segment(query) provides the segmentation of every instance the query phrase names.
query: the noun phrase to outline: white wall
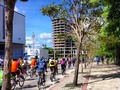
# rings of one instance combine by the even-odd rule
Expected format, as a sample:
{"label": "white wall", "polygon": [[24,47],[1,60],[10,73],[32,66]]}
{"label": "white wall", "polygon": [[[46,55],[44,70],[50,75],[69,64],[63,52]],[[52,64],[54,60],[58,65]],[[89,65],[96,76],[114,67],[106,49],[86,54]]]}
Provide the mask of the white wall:
{"label": "white wall", "polygon": [[4,7],[0,6],[0,41],[2,41],[3,37],[3,8]]}
{"label": "white wall", "polygon": [[[25,16],[19,13],[15,12],[14,14],[13,27],[13,43],[24,44],[25,44]],[[0,41],[5,42],[5,39],[3,39],[3,25],[2,27],[3,23],[3,8],[0,4]]]}
{"label": "white wall", "polygon": [[20,14],[15,12],[14,15],[13,29],[13,43],[25,44],[25,17],[24,16]]}

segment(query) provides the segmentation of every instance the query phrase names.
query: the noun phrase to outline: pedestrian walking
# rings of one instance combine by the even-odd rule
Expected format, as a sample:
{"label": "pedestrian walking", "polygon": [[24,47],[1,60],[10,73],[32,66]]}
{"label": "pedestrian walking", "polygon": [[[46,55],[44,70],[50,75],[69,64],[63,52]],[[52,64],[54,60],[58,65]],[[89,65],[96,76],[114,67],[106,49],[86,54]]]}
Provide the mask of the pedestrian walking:
{"label": "pedestrian walking", "polygon": [[71,66],[71,61],[68,57],[67,60],[68,64],[68,68],[72,67]]}
{"label": "pedestrian walking", "polygon": [[104,57],[102,55],[101,60],[102,64],[104,64]]}
{"label": "pedestrian walking", "polygon": [[98,57],[97,55],[94,60],[98,63],[96,64],[99,65],[100,59],[99,55]]}
{"label": "pedestrian walking", "polygon": [[75,64],[76,59],[74,58],[72,58],[71,61],[73,65],[74,68]]}
{"label": "pedestrian walking", "polygon": [[66,71],[66,66],[67,64],[65,58],[64,58],[59,62],[61,63],[61,67],[62,75],[64,75]]}

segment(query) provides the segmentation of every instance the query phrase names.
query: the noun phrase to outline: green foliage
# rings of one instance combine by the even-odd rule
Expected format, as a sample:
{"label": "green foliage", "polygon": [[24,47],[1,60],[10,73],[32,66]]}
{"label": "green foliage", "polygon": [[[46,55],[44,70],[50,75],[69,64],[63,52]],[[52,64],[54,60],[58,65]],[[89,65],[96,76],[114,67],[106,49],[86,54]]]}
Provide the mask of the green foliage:
{"label": "green foliage", "polygon": [[98,6],[98,7],[102,5],[104,9],[103,8],[103,13],[101,15],[104,19],[104,24],[101,28],[100,33],[98,40],[99,42],[100,40],[100,49],[99,47],[98,52],[99,54],[108,55],[114,58],[116,59],[114,60],[118,63],[116,64],[120,64],[120,53],[119,55],[120,47],[120,0],[90,0],[92,4]]}
{"label": "green foliage", "polygon": [[48,5],[46,6],[41,8],[40,10],[44,16],[45,15],[51,17],[51,19],[59,17],[58,16],[58,14],[60,10],[60,6],[54,4],[54,3],[50,5]]}

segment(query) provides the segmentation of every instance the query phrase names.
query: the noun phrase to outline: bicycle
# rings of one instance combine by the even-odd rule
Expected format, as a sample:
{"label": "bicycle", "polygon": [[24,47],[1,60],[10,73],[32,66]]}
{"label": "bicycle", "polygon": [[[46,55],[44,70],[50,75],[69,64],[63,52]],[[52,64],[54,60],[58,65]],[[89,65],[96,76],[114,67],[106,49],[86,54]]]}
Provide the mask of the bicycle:
{"label": "bicycle", "polygon": [[55,75],[55,68],[52,68],[50,76],[50,79],[53,83],[53,80],[56,80]]}
{"label": "bicycle", "polygon": [[19,84],[20,87],[23,87],[25,81],[24,76],[20,75],[18,78],[15,76],[11,76],[11,90],[15,90],[17,84]]}
{"label": "bicycle", "polygon": [[66,70],[66,66],[64,65],[61,66],[62,71],[62,75],[65,75]]}
{"label": "bicycle", "polygon": [[28,73],[30,73],[30,77],[33,78],[35,75],[37,77],[36,71],[36,67],[32,67],[34,68],[31,68],[30,72]]}
{"label": "bicycle", "polygon": [[45,85],[45,76],[43,75],[46,75],[42,72],[39,72],[38,84],[37,82],[38,86],[38,89],[41,90],[43,85],[44,87]]}

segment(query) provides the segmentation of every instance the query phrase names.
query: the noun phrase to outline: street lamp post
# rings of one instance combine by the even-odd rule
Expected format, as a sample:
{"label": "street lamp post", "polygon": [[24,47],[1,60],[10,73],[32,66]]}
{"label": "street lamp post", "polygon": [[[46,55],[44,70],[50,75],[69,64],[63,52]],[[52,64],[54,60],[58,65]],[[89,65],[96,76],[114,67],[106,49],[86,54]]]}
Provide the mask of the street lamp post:
{"label": "street lamp post", "polygon": [[35,39],[35,34],[33,32],[32,36],[33,42],[33,47],[34,49]]}

